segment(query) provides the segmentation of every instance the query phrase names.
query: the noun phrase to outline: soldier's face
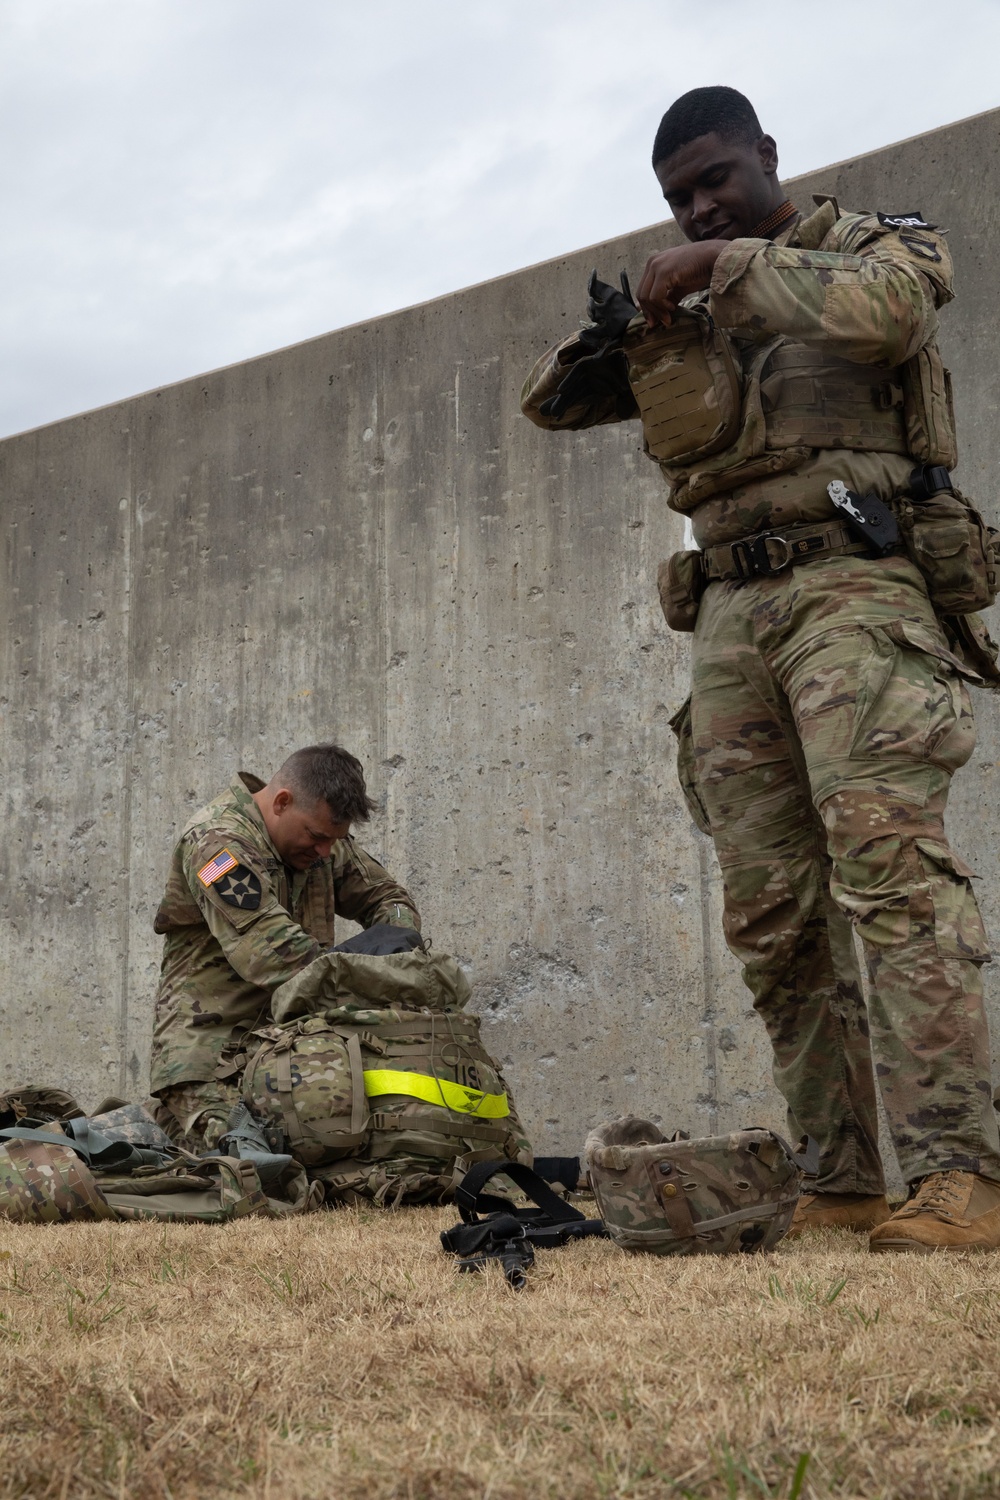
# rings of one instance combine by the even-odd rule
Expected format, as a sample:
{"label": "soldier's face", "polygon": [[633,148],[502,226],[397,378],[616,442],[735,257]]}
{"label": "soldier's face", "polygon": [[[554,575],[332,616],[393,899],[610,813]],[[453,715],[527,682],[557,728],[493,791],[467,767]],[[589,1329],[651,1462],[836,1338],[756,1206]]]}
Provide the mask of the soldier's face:
{"label": "soldier's face", "polygon": [[334,843],[350,834],[350,822],[334,817],[326,803],[321,801],[308,806],[295,799],[291,791],[282,789],[275,794],[271,802],[270,815],[265,819],[272,842],[284,863],[292,869],[305,870],[317,861],[329,857]]}
{"label": "soldier's face", "polygon": [[729,240],[748,235],[775,206],[777,150],[773,139],[766,135],[750,146],[724,140],[713,132],[687,143],[654,167],[664,197],[685,237],[692,241],[715,239]]}

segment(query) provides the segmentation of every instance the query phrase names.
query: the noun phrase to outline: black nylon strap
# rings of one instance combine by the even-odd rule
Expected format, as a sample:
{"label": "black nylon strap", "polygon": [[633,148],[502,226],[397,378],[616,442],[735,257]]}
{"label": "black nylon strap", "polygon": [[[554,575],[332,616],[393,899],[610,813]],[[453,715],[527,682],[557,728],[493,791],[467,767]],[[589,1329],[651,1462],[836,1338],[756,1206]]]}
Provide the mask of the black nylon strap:
{"label": "black nylon strap", "polygon": [[808,1135],[803,1142],[798,1143],[800,1147],[804,1145],[804,1150],[789,1150],[789,1155],[794,1164],[808,1177],[814,1177],[818,1175],[819,1167],[819,1146],[817,1141]]}
{"label": "black nylon strap", "polygon": [[534,1171],[548,1183],[558,1183],[571,1192],[578,1186],[581,1174],[581,1166],[579,1157],[536,1157],[534,1159]]}
{"label": "black nylon strap", "polygon": [[[582,1213],[557,1195],[539,1174],[523,1164],[504,1160],[474,1162],[455,1191],[463,1222],[440,1234],[443,1250],[459,1256],[459,1271],[478,1271],[492,1261],[501,1261],[508,1284],[517,1291],[526,1285],[525,1271],[534,1261],[534,1246],[553,1248],[573,1238],[608,1235],[602,1220],[587,1220]],[[506,1199],[484,1192],[484,1187],[493,1177],[501,1174],[509,1178],[538,1206],[534,1209],[517,1208]],[[486,1218],[478,1217],[482,1211],[489,1211]]]}
{"label": "black nylon strap", "polygon": [[463,1223],[455,1226],[450,1230],[441,1232],[442,1248],[452,1253],[463,1256],[476,1253],[495,1240],[524,1239],[525,1226],[511,1214],[496,1213],[474,1223]]}
{"label": "black nylon strap", "polygon": [[[474,1162],[456,1190],[455,1195],[463,1221],[467,1224],[476,1222],[479,1211],[510,1212],[519,1223],[528,1224],[541,1219],[555,1225],[585,1220],[585,1215],[557,1195],[543,1178],[524,1164],[505,1160]],[[537,1209],[516,1209],[507,1199],[483,1193],[484,1185],[495,1176],[501,1174],[509,1178],[537,1205]]]}
{"label": "black nylon strap", "polygon": [[803,1137],[794,1148],[779,1134],[765,1127],[749,1126],[746,1130],[759,1130],[771,1135],[781,1146],[789,1160],[807,1177],[814,1177],[818,1175],[819,1165],[819,1149],[818,1142],[810,1136]]}

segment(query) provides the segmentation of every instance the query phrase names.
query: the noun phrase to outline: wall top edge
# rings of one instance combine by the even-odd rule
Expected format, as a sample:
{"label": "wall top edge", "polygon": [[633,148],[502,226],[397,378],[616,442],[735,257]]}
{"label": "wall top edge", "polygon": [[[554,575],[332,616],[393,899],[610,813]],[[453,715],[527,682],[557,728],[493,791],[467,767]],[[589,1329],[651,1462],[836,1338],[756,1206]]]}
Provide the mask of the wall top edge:
{"label": "wall top edge", "polygon": [[[120,408],[124,408],[152,397],[301,349],[352,330],[383,326],[398,318],[555,265],[578,256],[586,256],[633,237],[646,235],[675,221],[668,218],[651,222],[608,239],[569,249],[559,254],[456,289],[436,297],[331,329],[310,337],[158,386],[30,428],[11,433],[0,439],[0,445]],[[935,138],[982,121],[1000,117],[999,106],[884,145],[856,156],[842,159],[783,180],[788,187],[817,178],[828,172],[834,173],[918,141],[930,142]]]}

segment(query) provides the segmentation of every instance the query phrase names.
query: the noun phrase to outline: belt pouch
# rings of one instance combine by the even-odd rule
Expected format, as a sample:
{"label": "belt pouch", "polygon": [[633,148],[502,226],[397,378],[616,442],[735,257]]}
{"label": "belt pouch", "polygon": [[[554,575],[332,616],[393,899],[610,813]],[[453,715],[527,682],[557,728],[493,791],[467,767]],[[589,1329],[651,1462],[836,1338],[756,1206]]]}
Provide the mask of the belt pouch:
{"label": "belt pouch", "polygon": [[910,556],[923,575],[931,602],[941,615],[963,615],[977,612],[990,606],[996,598],[998,577],[997,533],[987,526],[974,506],[959,492],[940,491],[927,499],[906,501],[899,509],[900,530]]}
{"label": "belt pouch", "polygon": [[681,632],[691,632],[695,629],[701,598],[708,583],[703,554],[699,549],[677,552],[659,566],[657,580],[660,602],[666,620],[671,629]]}

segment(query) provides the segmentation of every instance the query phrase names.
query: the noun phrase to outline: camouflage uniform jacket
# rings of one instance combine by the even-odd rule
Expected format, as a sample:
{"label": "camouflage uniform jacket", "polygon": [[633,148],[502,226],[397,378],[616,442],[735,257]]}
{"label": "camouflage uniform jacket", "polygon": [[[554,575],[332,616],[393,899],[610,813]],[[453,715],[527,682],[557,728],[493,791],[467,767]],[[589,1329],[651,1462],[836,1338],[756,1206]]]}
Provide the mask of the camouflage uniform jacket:
{"label": "camouflage uniform jacket", "polygon": [[[190,818],[175,849],[166,888],[154,922],[154,931],[166,935],[156,1002],[150,1090],[154,1093],[177,1084],[212,1079],[234,1031],[269,1018],[270,993],[333,945],[335,913],[366,926],[386,921],[420,928],[419,914],[406,890],[349,837],[335,844],[330,856],[301,872],[288,870],[278,855],[251,794],[265,786],[260,779],[241,771],[228,788]],[[251,874],[253,908],[239,906],[240,891],[225,874],[206,885],[218,856],[222,867],[234,859]],[[244,871],[231,866],[230,874],[239,877]]]}
{"label": "camouflage uniform jacket", "polygon": [[[735,340],[742,366],[745,409],[749,402],[754,368],[760,392],[760,353],[774,341],[824,352],[831,360],[892,372],[886,388],[893,390],[901,368],[927,347],[936,351],[937,308],[953,297],[953,267],[944,236],[930,227],[895,226],[876,214],[842,214],[833,198],[817,198],[819,208],[771,240],[742,238],[728,244],[716,261],[709,289],[683,300],[701,304]],[[903,439],[892,451],[858,451],[834,439],[829,446],[757,452],[755,464],[732,468],[726,452],[687,472],[663,466],[671,508],[691,516],[695,540],[702,547],[734,540],[769,527],[828,518],[834,513],[825,489],[829,480],[840,479],[860,493],[875,492],[887,497],[903,490],[914,463]],[[522,410],[538,427],[573,430],[639,415],[628,385],[580,400],[559,418],[543,415],[538,407],[555,393],[568,367],[585,353],[574,333],[546,352],[534,366],[521,392]]]}

